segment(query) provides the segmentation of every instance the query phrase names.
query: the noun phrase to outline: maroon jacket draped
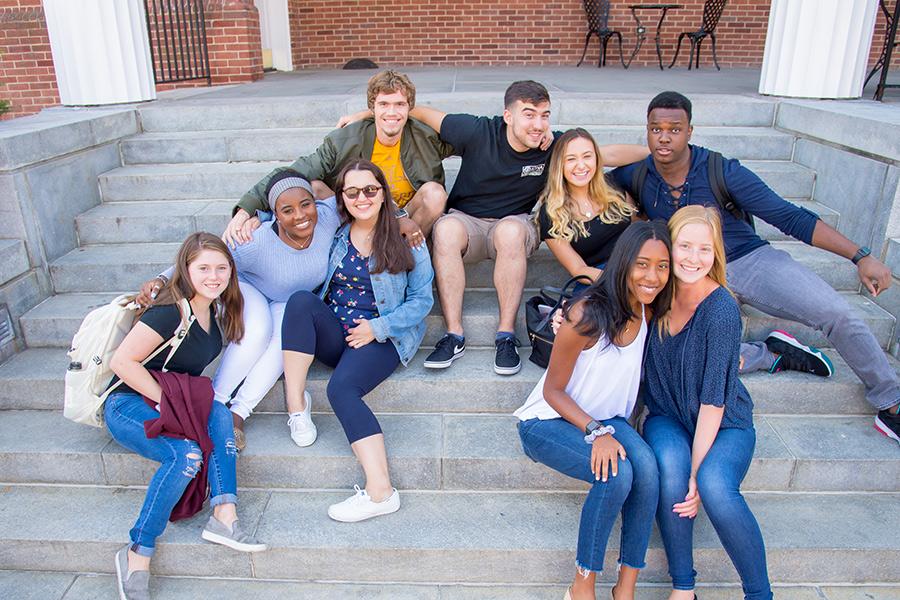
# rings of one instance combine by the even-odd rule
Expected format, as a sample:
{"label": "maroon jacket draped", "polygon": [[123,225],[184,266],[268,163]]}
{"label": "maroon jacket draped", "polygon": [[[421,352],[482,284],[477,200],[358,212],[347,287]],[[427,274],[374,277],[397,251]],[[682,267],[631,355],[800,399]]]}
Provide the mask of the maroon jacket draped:
{"label": "maroon jacket draped", "polygon": [[[159,407],[160,417],[143,422],[147,438],[153,438],[161,435],[174,438],[191,440],[198,443],[202,452],[202,463],[200,472],[192,479],[172,511],[170,518],[172,522],[191,517],[201,510],[208,493],[208,467],[213,445],[208,433],[208,423],[213,403],[213,389],[211,380],[207,377],[170,372],[149,371],[163,389]],[[156,403],[145,397],[145,402],[155,409]]]}

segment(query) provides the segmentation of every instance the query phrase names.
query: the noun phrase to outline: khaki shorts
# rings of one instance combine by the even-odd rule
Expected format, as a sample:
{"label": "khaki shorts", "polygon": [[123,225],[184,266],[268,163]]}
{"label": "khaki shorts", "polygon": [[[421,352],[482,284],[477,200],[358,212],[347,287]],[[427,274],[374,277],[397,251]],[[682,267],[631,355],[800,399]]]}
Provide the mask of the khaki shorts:
{"label": "khaki shorts", "polygon": [[524,214],[507,216],[501,219],[475,217],[455,209],[451,209],[448,213],[441,217],[438,222],[445,219],[453,219],[459,221],[465,228],[468,238],[468,244],[463,256],[464,263],[476,263],[488,258],[496,259],[496,250],[493,240],[494,231],[499,223],[512,221],[520,223],[523,227],[525,232],[525,250],[526,256],[531,256],[540,244],[537,229],[531,215]]}

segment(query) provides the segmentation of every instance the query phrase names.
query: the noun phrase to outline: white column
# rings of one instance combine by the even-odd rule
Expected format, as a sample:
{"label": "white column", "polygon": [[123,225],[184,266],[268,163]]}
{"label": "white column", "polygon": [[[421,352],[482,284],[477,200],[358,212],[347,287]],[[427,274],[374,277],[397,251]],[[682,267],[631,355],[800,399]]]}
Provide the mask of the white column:
{"label": "white column", "polygon": [[759,89],[760,94],[808,98],[859,98],[862,93],[867,61],[874,31],[878,0],[772,0]]}
{"label": "white column", "polygon": [[261,36],[261,41],[264,49],[270,49],[272,53],[272,66],[276,69],[282,71],[293,71],[291,48],[290,29],[291,25],[289,20],[287,0],[253,0],[259,12]]}
{"label": "white column", "polygon": [[61,101],[65,105],[98,105],[151,100],[156,98],[156,93],[147,30],[146,17],[142,0],[43,0],[54,65]]}

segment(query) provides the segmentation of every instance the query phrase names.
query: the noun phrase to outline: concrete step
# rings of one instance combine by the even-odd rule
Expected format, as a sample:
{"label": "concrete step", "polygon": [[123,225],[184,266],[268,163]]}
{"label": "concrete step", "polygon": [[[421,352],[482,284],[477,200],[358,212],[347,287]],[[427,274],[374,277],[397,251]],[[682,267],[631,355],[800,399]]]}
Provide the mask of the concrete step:
{"label": "concrete step", "polygon": [[77,216],[75,220],[80,244],[85,245],[149,242],[166,242],[179,243],[191,233],[200,230],[220,234],[230,220],[236,200],[178,200],[153,202],[147,201],[103,203]]}
{"label": "concrete step", "polygon": [[[290,161],[280,162],[242,162],[226,163],[220,162],[138,165],[131,165],[112,170],[99,176],[100,188],[104,201],[112,202],[127,201],[189,199],[213,199],[232,198],[237,199],[274,168],[288,165]],[[787,198],[805,199],[811,196],[815,173],[810,169],[790,162],[773,160],[747,160],[742,163],[753,171],[780,195]],[[460,160],[452,158],[445,161],[448,188],[452,187]]]}
{"label": "concrete step", "polygon": [[[284,129],[314,127],[332,128],[341,116],[362,110],[367,102],[362,91],[350,94],[297,97],[228,99],[184,99],[175,104],[160,102],[137,107],[143,132],[209,131],[243,129]],[[653,95],[607,93],[601,94],[552,92],[552,122],[556,128],[565,129],[574,126],[605,125],[644,125],[646,121],[645,108]],[[775,102],[763,99],[715,94],[694,94],[692,98],[694,127],[719,126],[748,127],[772,127],[775,120]],[[417,104],[430,105],[444,111],[454,111],[480,115],[496,115],[503,111],[502,92],[468,92],[462,97],[458,94],[417,94]]]}
{"label": "concrete step", "polygon": [[[56,293],[81,292],[105,292],[109,290],[137,290],[142,283],[170,265],[181,243],[125,243],[84,246],[76,249],[54,261],[50,268]],[[774,246],[790,253],[794,258],[808,267],[838,291],[858,291],[859,284],[856,270],[850,262],[840,259],[825,251],[797,242],[774,242]],[[545,285],[560,285],[568,279],[567,274],[546,246],[542,245],[530,259],[524,287],[537,289]],[[466,285],[470,288],[493,288],[493,261],[483,261],[466,267]]]}
{"label": "concrete step", "polygon": [[[368,584],[254,580],[250,579],[216,579],[158,576],[154,575],[150,585],[153,597],[171,600],[192,600],[207,596],[223,600],[244,600],[248,597],[266,599],[320,600],[324,598],[363,598],[367,600],[510,600],[514,598],[532,600],[558,600],[565,592],[565,584],[549,585],[530,585],[525,582],[501,585],[445,584],[441,585],[380,583]],[[113,600],[118,598],[115,576],[109,575],[23,571],[2,571],[0,575],[0,596],[20,600]],[[870,585],[780,585],[774,581],[774,592],[780,600],[900,600],[900,586]],[[700,583],[697,589],[707,600],[727,600],[740,590],[734,585]],[[668,592],[664,585],[639,583],[635,600],[663,600]],[[608,597],[612,582],[605,579],[598,585],[597,598]]]}
{"label": "concrete step", "polygon": [[[298,157],[312,154],[332,128],[297,128],[293,129],[237,129],[199,132],[191,131],[145,133],[121,141],[122,156],[125,164],[196,163],[252,161],[292,161]],[[692,138],[693,142],[722,152],[726,156],[739,159],[778,160],[791,160],[794,140],[792,135],[761,127],[704,127],[696,131]],[[599,144],[627,143],[632,144],[646,144],[646,127],[642,125],[622,126],[607,125],[587,127]]]}
{"label": "concrete step", "polygon": [[[431,349],[423,347],[407,368],[400,368],[366,397],[366,403],[378,413],[475,413],[510,414],[519,407],[543,374],[543,370],[526,359],[531,350],[522,348],[523,369],[518,375],[510,377],[493,373],[494,350],[471,348],[450,369],[440,370],[425,369],[422,364]],[[757,413],[780,415],[873,415],[874,409],[865,400],[863,386],[839,355],[832,349],[825,348],[835,367],[835,374],[828,379],[795,372],[783,372],[773,375],[761,372],[741,376],[750,393]],[[0,365],[0,409],[45,410],[61,410],[63,395],[63,377],[68,361],[63,348],[30,348]],[[329,412],[325,389],[332,371],[316,362],[310,372],[308,389],[313,396],[317,411]],[[285,409],[283,387],[279,381],[262,400],[256,411],[283,414]],[[895,370],[900,370],[900,363],[888,354],[887,359]],[[215,372],[215,362],[205,372],[210,375]]]}
{"label": "concrete step", "polygon": [[[393,481],[399,489],[530,491],[586,490],[588,485],[559,474],[528,459],[521,450],[514,417],[503,415],[439,414],[384,414],[379,417],[385,435]],[[758,416],[754,419],[757,435],[755,456],[742,488],[749,490],[776,491],[875,491],[900,492],[900,448],[873,428],[871,417]],[[0,481],[10,483],[34,483],[108,485],[145,485],[159,465],[122,448],[103,430],[71,423],[57,411],[5,411],[0,426]],[[336,416],[329,414],[313,415],[320,435],[314,445],[301,449],[292,443],[284,415],[260,414],[246,421],[247,447],[238,460],[238,480],[243,488],[347,489],[364,478]],[[316,396],[314,412],[324,399]]]}
{"label": "concrete step", "polygon": [[[513,583],[558,584],[570,581],[579,516],[583,502],[582,493],[402,492],[402,509],[397,513],[350,526],[329,521],[325,507],[347,497],[347,492],[246,491],[241,494],[242,523],[269,545],[269,551],[252,555],[226,551],[201,541],[200,535],[207,513],[169,525],[159,540],[152,569],[159,575],[273,579],[298,576],[307,581],[332,581],[418,583]],[[895,566],[900,558],[900,544],[893,528],[882,526],[900,500],[900,494],[857,494],[751,493],[745,495],[765,538],[770,578],[783,583],[880,582],[884,584],[900,583]],[[0,551],[5,569],[111,573],[113,555],[124,543],[146,493],[140,489],[9,485],[0,493]],[[707,518],[699,516],[694,529],[695,566],[702,582],[735,582],[737,576]],[[663,552],[658,537],[654,536],[641,577],[644,582],[668,582]],[[614,572],[619,532],[610,534],[606,566]],[[75,517],[71,507],[81,507]]]}
{"label": "concrete step", "polygon": [[0,285],[5,283],[26,272],[30,269],[30,264],[24,242],[18,239],[0,239]]}
{"label": "concrete step", "polygon": [[[172,200],[168,201],[139,201],[103,203],[77,216],[76,223],[80,244],[87,245],[144,242],[181,242],[189,233],[200,230],[220,234],[230,220],[235,200]],[[807,200],[793,200],[794,203],[812,210],[831,226],[837,227],[839,218],[838,213],[819,203]],[[757,220],[757,230],[764,239],[784,241],[792,239],[761,220]]]}

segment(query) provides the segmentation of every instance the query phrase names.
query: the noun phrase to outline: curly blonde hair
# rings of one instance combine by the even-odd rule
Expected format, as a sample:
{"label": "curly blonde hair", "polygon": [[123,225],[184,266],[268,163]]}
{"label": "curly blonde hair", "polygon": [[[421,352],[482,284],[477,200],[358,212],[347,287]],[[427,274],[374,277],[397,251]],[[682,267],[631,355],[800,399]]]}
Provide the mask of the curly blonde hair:
{"label": "curly blonde hair", "polygon": [[376,97],[380,94],[389,94],[397,92],[403,93],[406,97],[410,109],[415,108],[415,96],[416,92],[415,87],[410,80],[407,75],[391,70],[385,70],[374,75],[368,80],[367,95],[367,103],[369,109],[373,109]]}
{"label": "curly blonde hair", "polygon": [[[557,141],[550,160],[550,168],[547,183],[539,199],[550,221],[549,237],[568,242],[590,236],[579,216],[580,212],[577,202],[569,195],[564,175],[564,165],[566,153],[569,145],[573,140],[580,138],[589,140],[596,156],[597,165],[596,170],[588,186],[588,192],[593,202],[600,206],[598,216],[604,224],[613,224],[628,220],[637,210],[627,203],[623,194],[609,187],[606,182],[602,167],[602,157],[596,142],[589,132],[582,128],[567,130]],[[535,218],[539,222],[540,209]]]}

